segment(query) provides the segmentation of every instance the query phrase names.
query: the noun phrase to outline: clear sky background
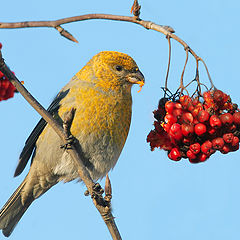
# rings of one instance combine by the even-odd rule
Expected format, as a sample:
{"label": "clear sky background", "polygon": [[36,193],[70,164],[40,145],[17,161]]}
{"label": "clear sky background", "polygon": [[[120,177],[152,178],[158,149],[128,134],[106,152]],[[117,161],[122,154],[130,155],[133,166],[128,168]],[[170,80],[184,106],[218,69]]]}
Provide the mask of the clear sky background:
{"label": "clear sky background", "polygon": [[[55,95],[92,56],[103,50],[113,50],[127,53],[135,59],[146,78],[146,84],[141,93],[137,93],[138,87],[133,87],[133,115],[131,127],[127,141],[121,156],[114,170],[110,173],[113,189],[113,213],[123,239],[154,240],[162,239],[166,240],[239,239],[240,211],[240,173],[240,152],[223,155],[217,152],[205,163],[194,165],[185,160],[176,163],[168,159],[165,152],[157,150],[151,152],[145,138],[152,128],[153,118],[152,113],[162,95],[161,88],[164,84],[168,55],[168,45],[164,35],[130,23],[91,20],[64,25],[65,29],[69,31],[80,41],[78,45],[60,36],[56,30],[47,28],[9,29],[0,29],[0,40],[3,44],[3,55],[6,61],[20,80],[24,81],[26,88],[47,108]],[[171,25],[175,30],[177,35],[186,41],[207,63],[213,80],[216,86],[230,94],[234,102],[240,103],[239,85],[239,15],[240,3],[236,0],[221,1],[213,0],[204,0],[200,1],[182,0],[161,1],[157,0],[142,0],[141,18],[165,25]],[[111,239],[107,229],[89,197],[82,195],[86,189],[83,185],[72,182],[67,184],[59,184],[33,203],[16,228],[10,239],[40,240],[45,239]],[[22,146],[40,117],[18,93],[13,99],[0,103],[0,150],[0,205],[3,205],[23,179],[27,173],[29,166],[19,178],[12,178]],[[59,1],[1,0],[0,22],[35,20],[49,20],[89,13],[105,13],[128,15],[133,1],[127,0],[116,1],[104,0],[81,1],[77,0]],[[171,90],[175,90],[178,86],[185,59],[185,53],[182,46],[173,41],[172,63],[169,78]],[[185,82],[193,79],[195,72],[195,61],[191,56],[185,77]],[[200,66],[200,80],[204,82],[207,78],[204,68]]]}

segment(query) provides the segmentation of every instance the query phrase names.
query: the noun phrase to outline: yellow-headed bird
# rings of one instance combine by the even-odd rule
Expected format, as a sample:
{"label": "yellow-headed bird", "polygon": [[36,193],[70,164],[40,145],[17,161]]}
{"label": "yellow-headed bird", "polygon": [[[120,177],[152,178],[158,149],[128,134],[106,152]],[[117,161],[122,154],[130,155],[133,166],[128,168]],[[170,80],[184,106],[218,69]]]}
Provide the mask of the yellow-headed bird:
{"label": "yellow-headed bird", "polygon": [[[144,77],[133,59],[128,55],[123,53],[112,51],[103,51],[94,56],[71,80],[59,93],[53,101],[48,110],[61,124],[65,114],[72,108],[76,109],[75,115],[71,127],[71,133],[78,141],[78,150],[82,152],[84,163],[93,180],[97,180],[107,174],[115,165],[124,146],[129,130],[131,119],[132,100],[131,93],[131,88],[133,84],[139,84],[141,87],[144,83]],[[62,143],[59,137],[51,127],[42,118],[32,132],[27,140],[21,153],[18,165],[14,175],[17,176],[22,172],[31,156],[32,160],[29,172],[21,184],[9,199],[0,212],[0,228],[5,236],[9,236],[24,213],[35,199],[40,196],[60,181],[68,182],[79,177],[76,167],[68,152],[60,147]]]}

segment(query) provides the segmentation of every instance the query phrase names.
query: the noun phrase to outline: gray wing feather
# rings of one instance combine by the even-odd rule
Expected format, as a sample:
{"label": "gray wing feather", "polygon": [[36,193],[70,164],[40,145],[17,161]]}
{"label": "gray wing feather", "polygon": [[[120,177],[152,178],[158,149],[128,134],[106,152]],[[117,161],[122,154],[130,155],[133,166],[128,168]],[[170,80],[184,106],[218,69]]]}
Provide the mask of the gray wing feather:
{"label": "gray wing feather", "polygon": [[[34,151],[36,142],[41,133],[47,124],[47,123],[42,117],[35,127],[28,138],[25,143],[25,145],[20,155],[19,159],[18,164],[15,171],[14,176],[15,177],[21,174],[25,167],[33,152]],[[69,91],[70,90],[65,90],[67,91],[62,91],[58,94],[50,105],[48,109],[47,109],[52,115],[57,112],[60,106],[60,101],[66,96]]]}

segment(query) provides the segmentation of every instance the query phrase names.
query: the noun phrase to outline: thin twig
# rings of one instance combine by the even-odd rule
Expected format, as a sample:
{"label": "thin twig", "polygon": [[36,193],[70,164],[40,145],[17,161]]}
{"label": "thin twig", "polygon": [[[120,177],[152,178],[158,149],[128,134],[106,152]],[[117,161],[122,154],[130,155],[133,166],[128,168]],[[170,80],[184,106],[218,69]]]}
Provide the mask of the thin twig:
{"label": "thin twig", "polygon": [[169,35],[166,36],[166,37],[168,41],[169,49],[169,56],[167,70],[165,82],[165,89],[167,89],[168,76],[169,74],[171,59],[171,43]]}
{"label": "thin twig", "polygon": [[196,74],[195,79],[197,82],[197,89],[196,90],[193,94],[194,96],[195,92],[197,92],[200,97],[202,95],[201,90],[201,84],[199,80],[199,58],[197,58],[196,61]]}
{"label": "thin twig", "polygon": [[215,88],[215,87],[212,80],[207,66],[205,62],[202,58],[199,57],[199,61],[201,61],[203,63],[207,73],[209,80],[211,84],[211,88]]}
{"label": "thin twig", "polygon": [[183,70],[181,76],[180,85],[179,89],[180,87],[180,94],[182,94],[182,93],[185,88],[183,83],[183,79],[186,67],[188,60],[188,52],[189,52],[188,48],[185,49],[186,53],[186,58]]}
{"label": "thin twig", "polygon": [[[0,50],[0,70],[23,96],[28,102],[44,119],[56,132],[63,142],[63,143],[67,145],[69,136],[68,131],[64,131],[63,126],[59,125],[49,112],[44,109],[36,99],[32,96],[11,71],[7,66],[4,61]],[[108,228],[111,235],[114,240],[121,240],[121,237],[114,220],[114,218],[111,213],[111,211],[103,199],[102,195],[98,195],[98,199],[93,198],[93,202],[96,207],[101,215]],[[92,197],[94,194],[94,188],[96,185],[91,178],[83,163],[81,153],[78,152],[74,144],[72,144],[70,148],[66,149],[71,156],[74,162],[77,167],[79,176],[86,186]],[[99,204],[100,201],[104,204]]]}

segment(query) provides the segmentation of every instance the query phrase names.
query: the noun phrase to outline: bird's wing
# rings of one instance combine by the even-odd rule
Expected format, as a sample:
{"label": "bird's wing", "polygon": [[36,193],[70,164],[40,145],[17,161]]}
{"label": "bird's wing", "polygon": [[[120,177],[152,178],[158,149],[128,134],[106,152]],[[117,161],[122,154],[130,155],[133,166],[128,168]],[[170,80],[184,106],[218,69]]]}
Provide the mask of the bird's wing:
{"label": "bird's wing", "polygon": [[[20,155],[17,167],[14,174],[15,177],[21,174],[25,167],[35,148],[36,141],[47,124],[47,123],[42,117],[35,127],[28,138],[25,143],[25,145]],[[67,91],[62,91],[58,94],[50,105],[48,109],[47,109],[52,115],[57,112],[60,106],[60,102],[67,94],[69,90],[65,90]]]}

